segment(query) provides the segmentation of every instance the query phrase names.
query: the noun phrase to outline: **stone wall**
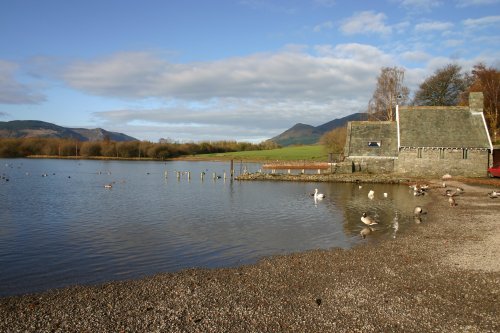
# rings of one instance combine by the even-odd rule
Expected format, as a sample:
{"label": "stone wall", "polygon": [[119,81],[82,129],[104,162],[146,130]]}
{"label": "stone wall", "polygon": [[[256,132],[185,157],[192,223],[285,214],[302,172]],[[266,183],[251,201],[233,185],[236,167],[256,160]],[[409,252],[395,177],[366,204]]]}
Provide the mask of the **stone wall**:
{"label": "stone wall", "polygon": [[394,166],[394,172],[402,175],[421,176],[439,176],[447,173],[453,176],[480,177],[486,176],[489,158],[489,152],[486,150],[476,150],[450,149],[441,149],[407,148],[401,150]]}
{"label": "stone wall", "polygon": [[392,173],[394,170],[395,159],[391,158],[386,158],[382,159],[374,158],[363,158],[348,158],[352,165],[353,172],[363,172],[367,173],[376,174]]}

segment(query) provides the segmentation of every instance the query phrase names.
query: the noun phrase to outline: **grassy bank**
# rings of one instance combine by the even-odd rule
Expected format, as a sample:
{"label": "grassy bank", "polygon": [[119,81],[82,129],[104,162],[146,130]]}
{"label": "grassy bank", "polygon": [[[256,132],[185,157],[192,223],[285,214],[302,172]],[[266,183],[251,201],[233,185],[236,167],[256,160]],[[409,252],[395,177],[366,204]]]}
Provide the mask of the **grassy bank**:
{"label": "grassy bank", "polygon": [[285,161],[299,160],[322,161],[328,161],[328,154],[323,146],[319,145],[305,145],[303,146],[286,147],[277,149],[266,150],[246,151],[222,153],[192,155],[187,157],[191,159],[205,159],[210,160],[227,159],[261,161],[272,161],[276,160]]}

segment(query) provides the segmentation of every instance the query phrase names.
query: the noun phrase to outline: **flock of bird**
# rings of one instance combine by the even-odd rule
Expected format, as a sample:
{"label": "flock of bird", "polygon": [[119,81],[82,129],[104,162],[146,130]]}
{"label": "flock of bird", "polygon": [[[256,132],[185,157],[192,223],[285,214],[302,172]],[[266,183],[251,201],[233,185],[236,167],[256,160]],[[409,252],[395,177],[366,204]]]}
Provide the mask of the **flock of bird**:
{"label": "flock of bird", "polygon": [[[463,187],[449,187],[444,180],[450,180],[452,176],[446,175],[442,177],[443,181],[442,186],[445,190],[443,191],[442,195],[446,197],[450,207],[454,207],[457,206],[457,197],[461,196],[464,192]],[[364,238],[371,233],[376,230],[374,226],[378,225],[380,221],[377,221],[376,216],[370,216],[367,212],[363,212],[360,219],[364,226],[360,232],[360,235]],[[416,197],[427,195],[431,187],[427,184],[421,184],[417,183],[409,185],[411,193]],[[413,215],[415,223],[421,223],[423,215],[428,214],[422,207],[417,205],[413,211]],[[399,228],[399,217],[397,212],[391,224],[391,227],[394,231],[394,238],[396,232]],[[323,200],[326,196],[323,194],[316,188],[311,196],[316,200]],[[500,197],[500,190],[493,190],[487,194],[490,199],[495,199]],[[370,189],[368,193],[368,199],[373,200],[375,197],[375,191]],[[388,195],[386,192],[382,194],[386,199]],[[363,185],[358,185],[359,189],[362,189]]]}

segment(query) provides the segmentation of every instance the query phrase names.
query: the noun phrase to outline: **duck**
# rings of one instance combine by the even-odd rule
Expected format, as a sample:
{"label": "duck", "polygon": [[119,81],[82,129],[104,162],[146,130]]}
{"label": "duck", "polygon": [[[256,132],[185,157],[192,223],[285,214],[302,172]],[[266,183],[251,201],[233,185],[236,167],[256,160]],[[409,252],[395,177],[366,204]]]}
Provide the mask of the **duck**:
{"label": "duck", "polygon": [[362,215],[361,220],[364,224],[369,225],[374,225],[378,224],[372,217],[368,216],[366,212],[365,211]]}
{"label": "duck", "polygon": [[326,197],[324,194],[320,193],[318,193],[318,189],[316,187],[314,194],[314,198],[317,199],[322,199]]}
{"label": "duck", "polygon": [[104,187],[105,188],[109,189],[112,188],[112,184],[105,184]]}

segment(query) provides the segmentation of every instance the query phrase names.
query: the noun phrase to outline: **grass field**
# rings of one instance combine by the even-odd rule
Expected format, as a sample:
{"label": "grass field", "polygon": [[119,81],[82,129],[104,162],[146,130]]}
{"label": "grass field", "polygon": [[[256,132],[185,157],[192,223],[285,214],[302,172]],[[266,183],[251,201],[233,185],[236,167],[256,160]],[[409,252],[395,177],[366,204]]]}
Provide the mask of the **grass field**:
{"label": "grass field", "polygon": [[204,154],[196,155],[195,159],[224,159],[247,160],[270,161],[277,160],[284,161],[299,160],[322,161],[328,161],[328,154],[323,145],[305,145],[303,146],[295,146],[269,150],[251,151],[247,151],[226,153]]}

